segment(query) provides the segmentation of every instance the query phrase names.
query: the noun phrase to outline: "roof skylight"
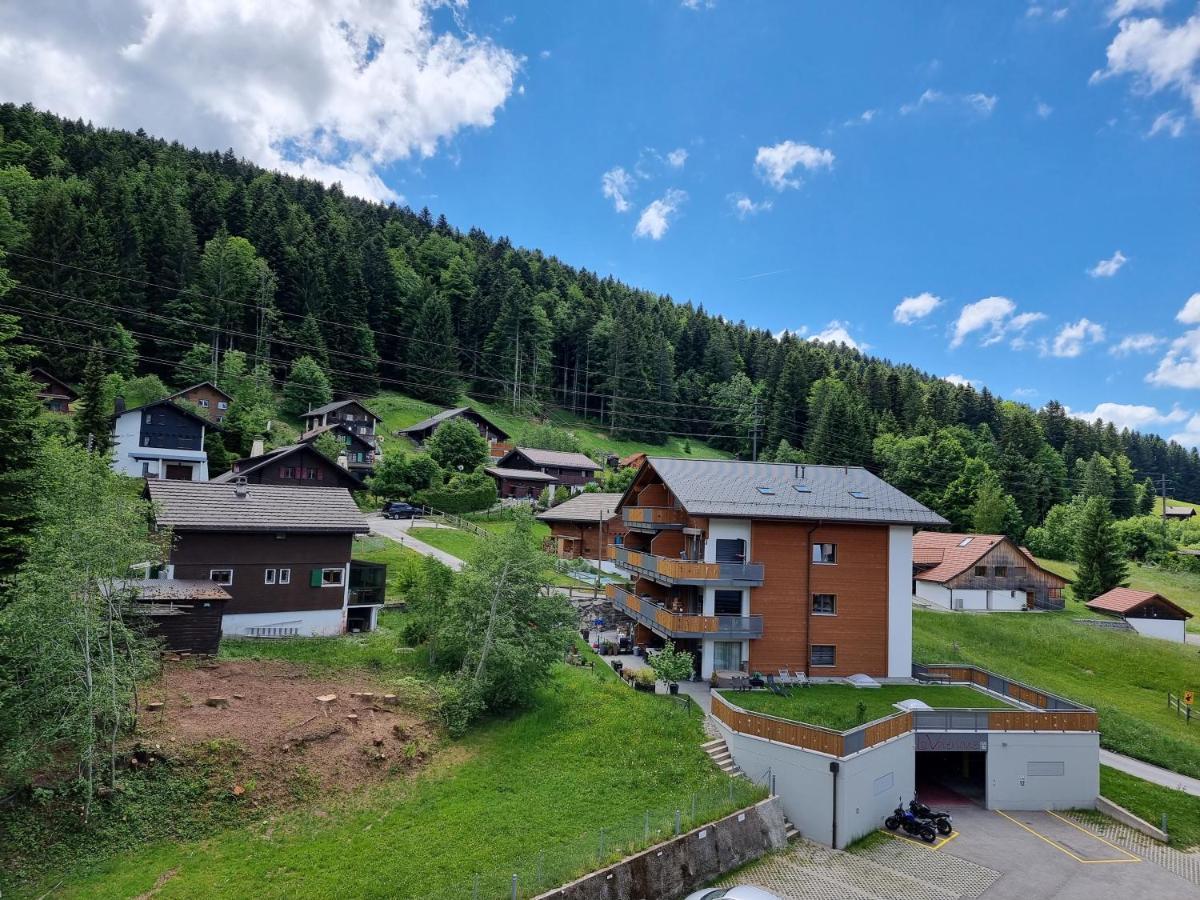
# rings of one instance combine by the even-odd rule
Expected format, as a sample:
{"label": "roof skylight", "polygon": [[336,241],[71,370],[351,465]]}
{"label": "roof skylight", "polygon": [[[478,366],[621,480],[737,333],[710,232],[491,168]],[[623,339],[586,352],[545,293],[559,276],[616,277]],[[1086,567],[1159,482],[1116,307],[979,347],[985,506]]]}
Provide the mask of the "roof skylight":
{"label": "roof skylight", "polygon": [[868,495],[864,491],[856,490],[852,490],[848,492],[853,498],[857,499],[864,500],[868,499]]}
{"label": "roof skylight", "polygon": [[794,490],[799,493],[811,493],[812,491],[811,487],[803,483],[797,483],[792,486]]}
{"label": "roof skylight", "polygon": [[759,486],[755,489],[762,495],[770,496],[775,494],[774,488],[767,486]]}

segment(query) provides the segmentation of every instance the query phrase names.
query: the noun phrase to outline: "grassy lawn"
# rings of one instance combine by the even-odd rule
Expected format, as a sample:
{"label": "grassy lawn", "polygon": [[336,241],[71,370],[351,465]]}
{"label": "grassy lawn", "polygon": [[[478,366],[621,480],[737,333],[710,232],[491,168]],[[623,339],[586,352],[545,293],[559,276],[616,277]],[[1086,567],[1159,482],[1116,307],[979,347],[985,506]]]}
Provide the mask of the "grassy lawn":
{"label": "grassy lawn", "polygon": [[[780,696],[767,691],[725,693],[726,699],[744,709],[843,731],[899,712],[893,704],[903,700],[917,699],[937,708],[993,708],[1009,706],[1002,701],[970,687],[953,685],[929,686],[885,685],[877,689],[860,689],[847,685],[830,684],[791,689],[789,696]],[[860,703],[866,707],[860,717],[858,707]]]}
{"label": "grassy lawn", "polygon": [[[460,559],[468,560],[483,546],[487,539],[475,533],[451,528],[417,528],[410,529],[409,534],[414,538],[435,547]],[[512,520],[480,520],[476,523],[486,530],[496,535],[502,534],[512,531],[513,525]],[[545,574],[547,582],[559,586],[579,586],[580,582],[559,573],[553,569],[548,569]],[[532,535],[536,546],[540,548],[550,533],[549,526],[541,522],[535,522],[532,529]]]}
{"label": "grassy lawn", "polygon": [[366,794],[315,809],[278,815],[251,827],[230,829],[204,841],[151,845],[68,874],[55,896],[100,898],[136,896],[157,886],[156,898],[218,898],[471,897],[476,873],[480,873],[480,897],[507,897],[510,875],[520,873],[523,897],[533,894],[540,859],[543,886],[550,887],[596,866],[603,840],[605,859],[616,859],[643,840],[646,810],[650,812],[651,841],[670,830],[676,808],[682,810],[684,829],[689,827],[693,794],[698,797],[697,819],[707,820],[730,809],[729,784],[733,785],[735,807],[758,799],[764,792],[742,779],[731,781],[718,772],[701,750],[700,713],[692,704],[684,708],[666,698],[633,692],[599,664],[594,672],[561,666],[541,691],[536,709],[508,719],[492,721],[435,754],[433,767],[409,781],[393,781]]}
{"label": "grassy lawn", "polygon": [[420,565],[421,554],[379,534],[355,535],[352,553],[354,559],[366,562],[387,564],[388,565],[386,599],[390,602],[397,602],[404,599],[404,586],[412,583],[416,567]]}
{"label": "grassy lawn", "polygon": [[[1159,567],[1131,563],[1128,568],[1129,587],[1161,594],[1192,613],[1194,617],[1187,622],[1187,631],[1200,634],[1200,574],[1167,571]],[[1063,577],[1074,579],[1077,567],[1074,563],[1039,559],[1040,564]],[[1068,611],[1079,617],[1094,617],[1098,614],[1086,609],[1082,604],[1067,602]],[[1068,596],[1071,590],[1067,587]]]}
{"label": "grassy lawn", "polygon": [[927,663],[967,662],[1094,707],[1099,711],[1102,746],[1191,776],[1200,777],[1200,725],[1189,726],[1166,707],[1166,691],[1180,693],[1186,689],[1200,689],[1200,668],[1196,647],[1149,639],[1133,634],[1091,628],[1074,622],[1070,613],[972,615],[914,610],[914,660]]}
{"label": "grassy lawn", "polygon": [[1101,795],[1122,806],[1156,827],[1161,827],[1161,817],[1164,812],[1168,817],[1168,831],[1171,845],[1182,848],[1191,848],[1200,845],[1200,798],[1175,790],[1157,785],[1105,766],[1101,766]]}

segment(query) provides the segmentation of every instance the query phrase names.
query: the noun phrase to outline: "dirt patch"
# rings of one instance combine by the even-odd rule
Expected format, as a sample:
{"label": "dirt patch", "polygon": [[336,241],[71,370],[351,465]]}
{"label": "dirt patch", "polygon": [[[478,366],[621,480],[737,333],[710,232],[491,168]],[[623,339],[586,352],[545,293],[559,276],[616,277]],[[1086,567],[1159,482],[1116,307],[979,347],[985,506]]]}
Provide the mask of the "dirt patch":
{"label": "dirt patch", "polygon": [[276,661],[224,660],[212,663],[166,662],[162,678],[145,693],[144,702],[162,701],[161,710],[141,713],[139,730],[142,744],[158,744],[168,758],[186,753],[208,759],[233,773],[230,793],[255,802],[304,801],[331,791],[356,788],[366,783],[405,774],[427,763],[436,737],[432,728],[417,714],[385,699],[387,689],[363,676],[344,673],[312,674],[302,666]]}

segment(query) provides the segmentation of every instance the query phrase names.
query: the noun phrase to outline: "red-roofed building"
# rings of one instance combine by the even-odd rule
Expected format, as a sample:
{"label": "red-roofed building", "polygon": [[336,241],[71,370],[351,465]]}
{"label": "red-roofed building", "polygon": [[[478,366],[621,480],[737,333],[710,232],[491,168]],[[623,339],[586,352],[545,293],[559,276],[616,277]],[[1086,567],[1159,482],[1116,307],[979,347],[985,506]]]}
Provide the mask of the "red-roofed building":
{"label": "red-roofed building", "polygon": [[1003,535],[982,535],[920,531],[915,534],[913,544],[914,596],[946,609],[985,611],[1015,611],[1027,609],[1061,609],[1063,605],[1062,590],[1067,580],[1042,567],[1028,551]]}
{"label": "red-roofed building", "polygon": [[1085,604],[1089,609],[1120,617],[1140,634],[1183,643],[1186,638],[1186,621],[1193,615],[1159,593],[1116,587]]}

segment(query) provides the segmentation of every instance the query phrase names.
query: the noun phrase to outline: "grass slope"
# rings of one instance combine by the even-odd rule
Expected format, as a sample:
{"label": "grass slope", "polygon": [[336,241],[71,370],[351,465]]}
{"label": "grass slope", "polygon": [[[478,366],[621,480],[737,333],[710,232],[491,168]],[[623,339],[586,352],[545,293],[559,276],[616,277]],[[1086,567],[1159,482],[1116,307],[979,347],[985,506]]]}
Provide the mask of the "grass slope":
{"label": "grass slope", "polygon": [[1200,846],[1200,798],[1175,790],[1151,783],[1106,766],[1101,766],[1101,795],[1132,812],[1151,824],[1159,828],[1164,812],[1168,818],[1168,831],[1171,845],[1183,848],[1190,848]]}
{"label": "grass slope", "polygon": [[975,615],[914,610],[914,660],[927,663],[969,662],[1094,707],[1099,711],[1102,746],[1195,777],[1200,777],[1200,727],[1189,726],[1166,706],[1166,692],[1200,687],[1200,668],[1195,647],[1084,626],[1065,613]]}
{"label": "grass slope", "polygon": [[[1161,594],[1193,614],[1186,627],[1189,632],[1200,633],[1200,576],[1192,573],[1167,571],[1161,567],[1130,563],[1128,571],[1129,587]],[[1070,579],[1075,579],[1077,568],[1076,563],[1039,559],[1039,563],[1057,574]],[[1098,615],[1080,604],[1067,602],[1067,611],[1078,617],[1095,617]]]}
{"label": "grass slope", "polygon": [[404,585],[411,584],[417,568],[420,564],[421,554],[379,534],[355,535],[352,553],[353,559],[374,563],[381,563],[388,566],[386,596],[387,602],[397,602],[404,599]]}
{"label": "grass slope", "polygon": [[[695,458],[728,458],[729,454],[711,447],[701,441],[669,435],[662,445],[617,438],[597,424],[566,411],[551,408],[547,415],[552,425],[574,432],[584,452],[592,455],[614,453],[622,457],[639,451],[661,456],[691,456]],[[393,437],[395,430],[413,425],[441,411],[442,407],[392,392],[384,392],[371,399],[367,405],[383,419],[382,439],[385,452],[414,452],[414,445],[406,439]],[[489,404],[467,397],[461,397],[458,405],[469,405],[518,439],[534,422],[531,418],[514,415],[500,406]]]}
{"label": "grass slope", "polygon": [[[919,699],[933,707],[976,708],[1006,707],[1005,703],[979,691],[963,686],[922,686],[886,685],[876,689],[860,689],[845,685],[815,685],[810,687],[792,689],[788,696],[780,696],[767,691],[739,692],[725,695],[730,702],[744,709],[842,731],[897,713],[894,703],[908,699]],[[857,707],[860,702],[865,706],[863,717],[859,717]]]}
{"label": "grass slope", "polygon": [[533,711],[480,727],[464,741],[441,750],[433,769],[408,782],[394,782],[331,808],[281,815],[256,827],[232,829],[205,841],[148,847],[74,874],[55,896],[101,898],[134,896],[158,886],[157,898],[306,898],[471,897],[475,875],[481,872],[480,897],[507,896],[509,874],[516,872],[531,889],[540,863],[543,886],[554,885],[595,866],[603,839],[605,859],[616,858],[643,839],[644,811],[651,811],[651,837],[670,829],[675,809],[681,809],[688,828],[692,794],[700,795],[698,818],[705,819],[729,810],[729,784],[739,807],[759,797],[763,791],[740,779],[732,782],[717,771],[699,748],[703,739],[698,709],[630,690],[601,665],[594,672],[562,666],[546,684]]}

